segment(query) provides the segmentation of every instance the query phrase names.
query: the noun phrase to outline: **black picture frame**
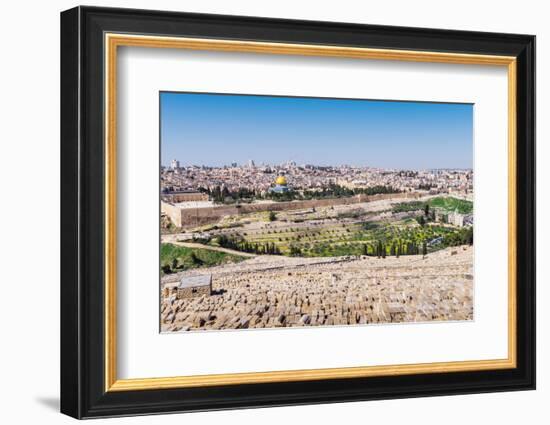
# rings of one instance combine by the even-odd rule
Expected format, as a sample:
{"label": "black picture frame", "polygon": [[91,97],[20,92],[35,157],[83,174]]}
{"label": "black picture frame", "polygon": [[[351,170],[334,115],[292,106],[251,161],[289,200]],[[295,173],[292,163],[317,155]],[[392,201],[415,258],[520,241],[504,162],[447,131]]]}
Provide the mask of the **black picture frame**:
{"label": "black picture frame", "polygon": [[[321,22],[91,7],[78,7],[61,12],[61,412],[76,418],[98,417],[338,402],[535,389],[535,37],[530,35],[504,34]],[[517,59],[517,367],[512,369],[288,382],[111,392],[105,392],[104,292],[105,250],[104,231],[104,156],[104,36],[106,32],[129,33],[305,44],[513,56]]]}

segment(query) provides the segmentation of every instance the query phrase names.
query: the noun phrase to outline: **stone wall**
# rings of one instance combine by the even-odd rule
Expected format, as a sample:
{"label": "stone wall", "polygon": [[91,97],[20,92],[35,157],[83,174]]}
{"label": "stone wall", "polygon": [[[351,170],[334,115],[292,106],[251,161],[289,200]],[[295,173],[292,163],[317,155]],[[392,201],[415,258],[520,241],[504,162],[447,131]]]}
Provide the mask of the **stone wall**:
{"label": "stone wall", "polygon": [[161,200],[161,212],[166,214],[172,222],[176,227],[182,227],[182,209],[170,203]]}
{"label": "stone wall", "polygon": [[178,288],[177,291],[177,299],[182,299],[187,298],[198,297],[204,295],[211,295],[211,286],[209,285],[207,286],[194,287]]}
{"label": "stone wall", "polygon": [[177,227],[196,226],[214,223],[225,216],[267,211],[282,211],[323,207],[339,205],[348,205],[387,199],[415,199],[421,196],[416,193],[398,193],[396,194],[358,195],[352,197],[297,201],[264,203],[223,206],[188,208],[183,209],[169,203],[161,201],[161,210],[166,213]]}
{"label": "stone wall", "polygon": [[209,197],[208,194],[203,193],[199,192],[176,192],[172,193],[165,193],[161,194],[161,198],[165,201],[171,203],[189,202],[208,201]]}

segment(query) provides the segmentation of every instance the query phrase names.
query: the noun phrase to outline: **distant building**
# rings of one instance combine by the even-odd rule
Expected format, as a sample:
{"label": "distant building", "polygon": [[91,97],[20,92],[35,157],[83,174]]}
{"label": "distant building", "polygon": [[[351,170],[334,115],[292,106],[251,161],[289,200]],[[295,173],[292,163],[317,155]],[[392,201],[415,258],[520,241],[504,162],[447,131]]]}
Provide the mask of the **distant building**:
{"label": "distant building", "polygon": [[460,214],[455,209],[455,211],[448,214],[448,223],[454,225],[458,227],[462,227],[472,222],[469,215]]}
{"label": "distant building", "polygon": [[462,215],[455,211],[448,214],[448,223],[459,227],[462,227],[463,223],[463,219]]}
{"label": "distant building", "polygon": [[212,274],[206,274],[204,275],[188,276],[181,279],[177,289],[176,299],[192,298],[196,296],[207,295],[211,295],[212,291]]}
{"label": "distant building", "polygon": [[167,191],[161,193],[161,200],[170,203],[196,202],[206,201],[210,200],[208,194],[200,192],[194,191]]}
{"label": "distant building", "polygon": [[251,158],[248,162],[248,167],[251,168],[255,168],[255,164],[253,160]]}
{"label": "distant building", "polygon": [[280,175],[276,178],[275,182],[275,186],[269,189],[270,192],[277,193],[284,193],[289,192],[290,189],[289,189],[286,178],[282,175]]}
{"label": "distant building", "polygon": [[180,168],[180,162],[178,160],[174,159],[171,162],[170,168],[173,170],[176,170]]}

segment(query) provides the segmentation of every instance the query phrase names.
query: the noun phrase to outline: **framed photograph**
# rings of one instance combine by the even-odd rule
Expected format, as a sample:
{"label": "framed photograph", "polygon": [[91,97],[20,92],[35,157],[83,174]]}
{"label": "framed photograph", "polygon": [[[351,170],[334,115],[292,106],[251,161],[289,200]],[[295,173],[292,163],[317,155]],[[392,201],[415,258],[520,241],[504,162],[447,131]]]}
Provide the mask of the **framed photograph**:
{"label": "framed photograph", "polygon": [[80,418],[535,389],[535,78],[535,36],[119,9],[79,7],[61,13],[61,230],[61,412]]}

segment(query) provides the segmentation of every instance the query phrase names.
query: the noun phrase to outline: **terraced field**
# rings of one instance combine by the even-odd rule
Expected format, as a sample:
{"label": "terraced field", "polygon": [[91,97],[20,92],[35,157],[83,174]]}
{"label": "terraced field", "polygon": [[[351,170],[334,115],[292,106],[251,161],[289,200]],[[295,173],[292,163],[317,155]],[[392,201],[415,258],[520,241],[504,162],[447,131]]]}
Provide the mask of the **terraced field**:
{"label": "terraced field", "polygon": [[441,212],[448,208],[471,209],[471,202],[452,198],[434,197],[408,202],[386,200],[360,204],[336,206],[314,209],[288,211],[273,213],[266,212],[229,216],[225,217],[216,224],[198,228],[179,241],[189,241],[202,243],[214,247],[223,247],[238,251],[256,254],[275,254],[306,257],[325,257],[351,255],[397,256],[433,252],[446,247],[472,243],[473,239],[473,229],[456,227],[433,220],[433,212],[426,211],[426,205],[439,204],[443,205]]}
{"label": "terraced field", "polygon": [[[207,243],[214,245],[227,246],[229,240],[233,249],[253,250],[266,245],[275,245],[280,253],[284,255],[317,256],[359,255],[374,255],[377,245],[381,244],[388,255],[394,255],[398,252],[403,255],[412,253],[410,246],[421,247],[425,242],[429,247],[429,252],[452,245],[468,243],[472,236],[472,229],[462,229],[436,223],[419,224],[414,217],[421,216],[421,212],[414,211],[407,213],[388,215],[384,218],[379,215],[348,219],[326,219],[306,220],[302,222],[291,222],[285,221],[269,222],[254,226],[245,226],[215,233]],[[431,244],[438,239],[438,244]]]}
{"label": "terraced field", "polygon": [[373,254],[373,247],[380,240],[386,247],[388,256],[392,245],[403,247],[412,243],[420,246],[424,241],[428,242],[440,237],[459,232],[459,230],[444,226],[434,225],[421,226],[414,220],[407,220],[341,223],[327,222],[310,223],[303,225],[297,224],[281,227],[268,227],[263,229],[233,233],[234,237],[252,244],[260,245],[274,243],[284,255],[290,253],[291,248],[299,249],[302,256],[327,256]]}

